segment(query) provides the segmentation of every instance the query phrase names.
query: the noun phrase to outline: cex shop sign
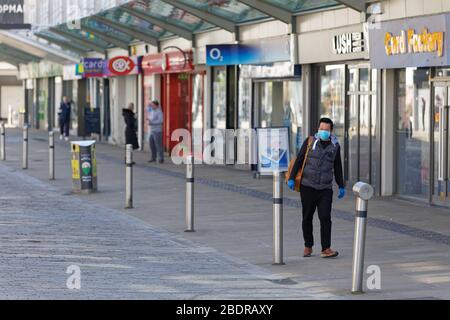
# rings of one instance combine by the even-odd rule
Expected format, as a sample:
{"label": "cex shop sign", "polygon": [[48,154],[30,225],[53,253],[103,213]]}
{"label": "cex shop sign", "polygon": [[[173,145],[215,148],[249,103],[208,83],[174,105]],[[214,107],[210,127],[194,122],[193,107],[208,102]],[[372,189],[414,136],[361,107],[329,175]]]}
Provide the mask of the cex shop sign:
{"label": "cex shop sign", "polygon": [[122,76],[132,74],[133,72],[136,68],[136,64],[131,58],[123,56],[124,57],[117,57],[110,60],[109,59],[108,68],[112,75]]}
{"label": "cex shop sign", "polygon": [[81,75],[85,78],[96,77],[107,77],[120,76],[135,75],[141,73],[142,68],[141,65],[142,57],[133,57],[119,56],[108,60],[98,59],[93,59],[85,58],[81,64],[77,66],[77,74]]}

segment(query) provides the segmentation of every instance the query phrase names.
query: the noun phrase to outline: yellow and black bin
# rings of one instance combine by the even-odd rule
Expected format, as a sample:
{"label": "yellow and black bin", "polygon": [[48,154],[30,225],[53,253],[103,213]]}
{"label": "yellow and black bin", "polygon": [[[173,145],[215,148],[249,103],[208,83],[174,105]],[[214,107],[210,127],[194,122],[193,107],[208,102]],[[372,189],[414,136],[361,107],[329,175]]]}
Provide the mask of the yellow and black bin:
{"label": "yellow and black bin", "polygon": [[72,169],[73,191],[75,193],[89,194],[97,191],[97,167],[95,146],[96,140],[91,140],[89,141],[77,141],[71,142],[72,159],[71,163]]}

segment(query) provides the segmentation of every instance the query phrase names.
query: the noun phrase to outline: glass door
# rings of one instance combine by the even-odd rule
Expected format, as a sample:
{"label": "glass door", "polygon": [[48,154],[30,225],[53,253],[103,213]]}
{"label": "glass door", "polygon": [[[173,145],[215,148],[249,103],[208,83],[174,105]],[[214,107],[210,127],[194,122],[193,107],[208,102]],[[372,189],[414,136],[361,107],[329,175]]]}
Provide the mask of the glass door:
{"label": "glass door", "polygon": [[434,177],[433,202],[437,204],[450,205],[449,166],[449,145],[450,141],[449,136],[449,110],[450,82],[438,82],[434,84],[434,132],[433,136],[434,142]]}
{"label": "glass door", "polygon": [[347,176],[350,186],[359,181],[365,182],[377,186],[377,176],[376,171],[378,167],[377,128],[378,128],[377,113],[377,101],[376,96],[378,75],[376,70],[371,70],[367,65],[357,65],[348,67],[348,98],[347,127],[346,134],[348,149],[345,159],[346,159]]}

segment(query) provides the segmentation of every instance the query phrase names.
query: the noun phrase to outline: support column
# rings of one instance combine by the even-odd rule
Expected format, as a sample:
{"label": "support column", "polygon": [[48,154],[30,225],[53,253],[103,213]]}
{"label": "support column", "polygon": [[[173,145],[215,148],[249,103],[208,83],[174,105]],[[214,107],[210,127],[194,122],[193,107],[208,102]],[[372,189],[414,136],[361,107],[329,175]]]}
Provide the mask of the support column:
{"label": "support column", "polygon": [[381,187],[382,196],[391,196],[395,191],[395,160],[395,121],[396,117],[395,88],[395,70],[382,70],[382,86],[383,90],[382,105],[382,132],[381,137],[382,141],[381,156],[382,161],[381,166]]}

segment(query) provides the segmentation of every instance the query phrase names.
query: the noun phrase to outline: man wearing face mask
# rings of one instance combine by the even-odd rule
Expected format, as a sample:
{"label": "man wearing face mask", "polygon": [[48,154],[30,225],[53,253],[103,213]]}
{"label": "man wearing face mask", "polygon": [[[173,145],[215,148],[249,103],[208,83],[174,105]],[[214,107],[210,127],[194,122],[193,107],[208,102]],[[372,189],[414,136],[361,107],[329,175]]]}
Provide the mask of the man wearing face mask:
{"label": "man wearing face mask", "polygon": [[304,257],[311,257],[313,250],[314,243],[313,234],[313,216],[317,208],[321,227],[321,239],[322,251],[321,256],[324,258],[333,258],[338,256],[338,252],[331,249],[331,232],[332,226],[331,215],[333,196],[333,175],[339,187],[339,193],[338,198],[341,199],[345,197],[345,186],[344,182],[340,146],[336,137],[332,134],[333,128],[333,123],[331,119],[327,118],[321,118],[318,131],[315,136],[305,140],[301,149],[298,154],[290,176],[288,181],[288,185],[290,189],[294,190],[295,184],[295,178],[298,172],[303,166],[303,172],[301,180],[300,190],[303,212],[303,219],[302,226],[305,243]]}

